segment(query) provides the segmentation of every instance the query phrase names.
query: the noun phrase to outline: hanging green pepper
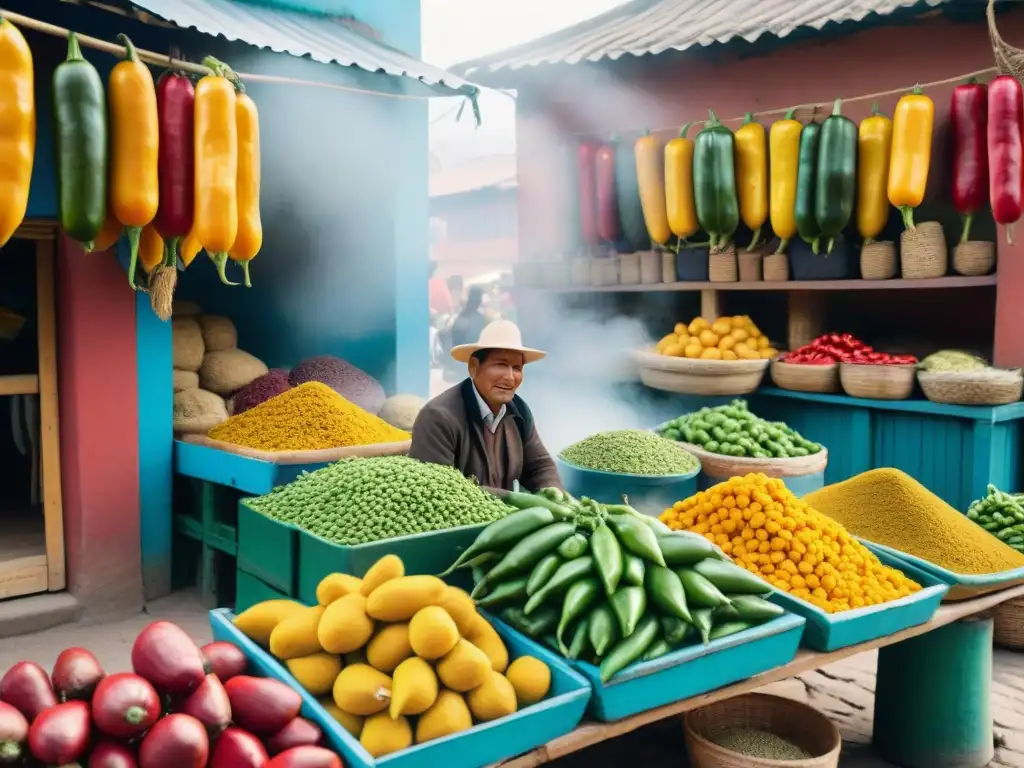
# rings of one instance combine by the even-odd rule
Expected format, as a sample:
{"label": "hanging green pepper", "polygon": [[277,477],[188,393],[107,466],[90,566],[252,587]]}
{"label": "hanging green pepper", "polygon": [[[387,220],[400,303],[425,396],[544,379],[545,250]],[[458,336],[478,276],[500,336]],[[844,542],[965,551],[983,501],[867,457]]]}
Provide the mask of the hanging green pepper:
{"label": "hanging green pepper", "polygon": [[841,99],[835,99],[833,113],[824,122],[821,131],[815,191],[815,217],[823,236],[828,237],[826,253],[831,253],[835,238],[839,236],[846,227],[852,217],[857,191],[857,167],[858,125],[841,113]]}
{"label": "hanging green pepper", "polygon": [[707,646],[713,623],[713,609],[707,608],[695,609],[692,613],[693,623],[700,635],[703,644]]}
{"label": "hanging green pepper", "polygon": [[658,621],[653,615],[647,615],[639,622],[634,633],[619,641],[602,661],[600,665],[600,678],[602,683],[606,683],[616,674],[640,658],[657,638],[658,630]]}
{"label": "hanging green pepper", "polygon": [[511,606],[502,610],[499,616],[507,623],[532,638],[539,638],[552,631],[556,628],[560,617],[560,612],[556,607],[548,606],[530,616],[526,615],[523,610],[518,607]]}
{"label": "hanging green pepper", "polygon": [[589,617],[585,616],[578,621],[574,629],[566,657],[572,660],[579,659],[587,649],[589,629]]}
{"label": "hanging green pepper", "polygon": [[630,515],[623,514],[608,515],[607,522],[612,529],[623,548],[652,562],[663,566],[665,562],[658,544],[658,540],[653,530],[643,523]]}
{"label": "hanging green pepper", "polygon": [[771,592],[770,586],[759,577],[745,569],[732,563],[717,560],[707,559],[693,565],[692,569],[706,579],[723,592],[732,595],[744,594],[757,595],[765,595]]}
{"label": "hanging green pepper", "polygon": [[687,604],[687,595],[677,574],[667,568],[659,566],[647,566],[645,580],[645,589],[654,605],[664,612],[688,622],[693,622]]}
{"label": "hanging green pepper", "polygon": [[557,552],[563,559],[570,560],[583,556],[587,551],[589,545],[587,537],[580,533],[576,533],[565,540],[558,547]]}
{"label": "hanging green pepper", "polygon": [[659,621],[662,633],[666,641],[673,646],[681,645],[688,638],[691,633],[695,631],[693,625],[675,616],[668,616],[664,615],[659,617]]}
{"label": "hanging green pepper", "polygon": [[644,582],[645,568],[643,559],[636,555],[628,553],[623,553],[624,563],[624,567],[622,577],[627,584],[635,586],[642,586]]}
{"label": "hanging green pepper", "polygon": [[743,621],[733,621],[720,624],[711,629],[709,635],[709,639],[713,641],[734,634],[747,630],[754,626],[753,622]]}
{"label": "hanging green pepper", "polygon": [[739,223],[739,209],[735,176],[734,137],[732,131],[720,122],[713,110],[709,110],[709,119],[695,140],[693,164],[693,181],[696,209],[701,228],[709,234],[711,248],[721,250],[727,247]]}
{"label": "hanging green pepper", "polygon": [[696,607],[713,608],[730,603],[729,599],[710,581],[694,570],[687,568],[679,568],[675,572],[685,591],[688,601]]}
{"label": "hanging green pepper", "polygon": [[527,597],[531,596],[541,588],[554,574],[563,562],[557,553],[548,554],[538,562],[531,571],[528,579],[526,591]]}
{"label": "hanging green pepper", "polygon": [[588,633],[589,642],[598,658],[603,656],[618,638],[619,630],[618,619],[610,604],[606,602],[599,605],[590,613]]}
{"label": "hanging green pepper", "polygon": [[478,535],[476,539],[440,577],[445,576],[466,564],[481,553],[507,549],[524,537],[553,522],[556,518],[552,511],[543,507],[534,507],[514,512],[490,524]]}
{"label": "hanging green pepper", "polygon": [[573,582],[590,575],[593,571],[593,560],[589,555],[568,561],[561,565],[551,578],[527,600],[524,610],[528,616],[535,611],[551,596],[567,589]]}
{"label": "hanging green pepper", "polygon": [[803,127],[800,138],[798,161],[797,188],[795,206],[795,217],[799,235],[803,240],[811,245],[814,255],[819,253],[821,232],[815,214],[815,210],[818,151],[821,128],[820,124],[812,122]]}
{"label": "hanging green pepper", "polygon": [[569,650],[564,644],[564,632],[572,622],[581,617],[601,598],[602,590],[600,582],[594,578],[585,578],[575,582],[568,588],[563,602],[560,620],[556,632],[559,648],[564,656],[568,656]]}
{"label": "hanging green pepper", "polygon": [[484,597],[476,601],[477,607],[488,609],[512,602],[521,601],[526,597],[527,577],[522,577],[508,581],[499,583]]}
{"label": "hanging green pepper", "polygon": [[611,607],[618,621],[622,637],[626,637],[633,633],[647,606],[647,594],[644,588],[640,587],[625,586],[618,589],[610,598]]}
{"label": "hanging green pepper", "polygon": [[555,550],[567,538],[575,533],[575,524],[567,522],[556,522],[539,529],[519,540],[487,575],[485,581],[492,583],[531,569],[546,555]]}
{"label": "hanging green pepper", "polygon": [[591,537],[591,550],[599,576],[606,592],[609,596],[614,593],[623,575],[624,567],[623,553],[613,532],[605,523],[597,527]]}

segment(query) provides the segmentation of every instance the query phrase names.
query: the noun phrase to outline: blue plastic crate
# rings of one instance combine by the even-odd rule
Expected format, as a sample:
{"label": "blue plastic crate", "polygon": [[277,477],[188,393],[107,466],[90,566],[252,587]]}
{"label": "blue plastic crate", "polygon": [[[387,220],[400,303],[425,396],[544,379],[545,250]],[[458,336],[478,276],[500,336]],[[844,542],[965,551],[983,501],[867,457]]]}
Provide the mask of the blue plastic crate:
{"label": "blue plastic crate", "polygon": [[929,573],[885,552],[877,551],[877,555],[882,562],[901,571],[922,585],[922,590],[899,600],[833,614],[829,614],[813,605],[783,592],[775,591],[770,599],[790,611],[804,616],[807,620],[803,644],[817,651],[828,652],[870,641],[927,622],[932,617],[948,590],[948,586]]}
{"label": "blue plastic crate", "polygon": [[877,554],[880,558],[884,555],[895,558],[904,563],[917,568],[928,573],[950,587],[949,591],[945,597],[945,601],[968,599],[986,593],[996,591],[1024,583],[1024,567],[991,574],[960,574],[941,567],[935,564],[910,554],[866,540],[861,539],[862,543]]}
{"label": "blue plastic crate", "polygon": [[594,719],[604,722],[617,720],[673,702],[689,698],[746,679],[791,662],[796,655],[805,624],[804,618],[791,614],[786,614],[767,623],[711,642],[706,646],[698,644],[680,649],[657,659],[628,667],[605,684],[601,682],[598,666],[576,660],[570,663],[590,682],[593,692],[588,713]]}
{"label": "blue plastic crate", "polygon": [[327,463],[307,464],[277,464],[226,452],[208,446],[176,440],[174,444],[174,462],[176,474],[193,477],[220,485],[235,488],[251,495],[262,495],[268,493],[275,487],[291,482],[304,472],[314,471],[328,465]]}
{"label": "blue plastic crate", "polygon": [[492,620],[494,627],[504,640],[513,659],[524,654],[534,656],[548,665],[552,676],[551,691],[546,699],[505,718],[476,726],[466,731],[412,747],[376,760],[321,707],[316,698],[304,690],[284,667],[236,629],[232,623],[233,614],[225,608],[209,612],[214,639],[231,642],[241,648],[250,661],[250,673],[280,680],[299,692],[303,700],[302,715],[321,727],[328,745],[342,756],[348,768],[437,768],[475,768],[526,752],[573,730],[583,717],[591,692],[587,681],[551,652],[497,621]]}
{"label": "blue plastic crate", "polygon": [[577,497],[585,496],[606,504],[621,504],[625,494],[630,505],[645,515],[657,516],[677,501],[687,498],[696,492],[699,467],[690,473],[666,476],[611,473],[581,467],[556,457],[556,464],[566,491]]}

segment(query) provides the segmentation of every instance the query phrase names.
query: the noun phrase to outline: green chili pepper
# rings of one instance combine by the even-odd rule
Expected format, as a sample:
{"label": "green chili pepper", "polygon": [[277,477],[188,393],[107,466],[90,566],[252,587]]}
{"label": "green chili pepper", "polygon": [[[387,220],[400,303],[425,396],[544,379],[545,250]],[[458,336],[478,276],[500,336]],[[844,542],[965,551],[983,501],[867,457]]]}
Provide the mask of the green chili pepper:
{"label": "green chili pepper", "polygon": [[621,636],[625,638],[632,634],[646,609],[648,596],[644,588],[640,587],[625,586],[618,589],[610,598],[610,603],[619,625]]}
{"label": "green chili pepper", "polygon": [[531,614],[552,595],[565,590],[574,582],[591,574],[593,570],[593,560],[589,555],[563,563],[546,583],[527,600],[524,610],[527,615]]}
{"label": "green chili pepper", "polygon": [[442,577],[465,565],[476,556],[484,552],[506,550],[524,537],[545,526],[554,522],[555,516],[551,510],[543,507],[532,507],[514,512],[488,525],[450,567],[440,575]]}
{"label": "green chili pepper", "polygon": [[473,566],[471,572],[474,585],[470,595],[474,600],[479,596],[485,595],[487,584],[486,586],[485,572],[478,566]]}
{"label": "green chili pepper", "polygon": [[563,562],[557,553],[548,554],[538,562],[531,571],[528,579],[526,591],[527,597],[531,596],[541,588],[554,574]]}
{"label": "green chili pepper", "polygon": [[744,568],[731,563],[718,560],[706,559],[693,565],[692,569],[724,593],[731,594],[742,594],[763,595],[771,593],[771,587],[764,581]]}
{"label": "green chili pepper", "polygon": [[[557,626],[560,616],[560,612],[556,607],[548,606],[531,616],[526,615],[520,607],[507,607],[499,614],[501,618],[516,629],[533,638],[539,638],[554,630]],[[553,647],[557,648],[557,642]]]}
{"label": "green chili pepper", "polygon": [[600,664],[600,678],[602,683],[606,683],[616,674],[640,658],[655,641],[658,633],[658,621],[653,615],[648,615],[641,620],[633,633],[618,642]]}
{"label": "green chili pepper", "polygon": [[487,575],[484,581],[495,582],[531,569],[546,555],[555,550],[567,538],[575,533],[575,524],[567,522],[556,522],[539,529],[528,535],[513,546],[509,551]]}
{"label": "green chili pepper", "polygon": [[709,608],[696,609],[692,612],[693,622],[699,633],[703,644],[707,645],[709,641],[709,637],[713,622],[713,610]]}
{"label": "green chili pepper", "polygon": [[[785,613],[785,609],[780,606],[756,596],[750,595],[738,595],[731,598],[731,609],[736,612],[735,619],[751,622],[762,622],[777,618]],[[725,609],[716,609],[715,616],[719,616],[718,610]]]}
{"label": "green chili pepper", "polygon": [[614,593],[623,575],[624,567],[623,553],[613,532],[605,523],[597,527],[591,538],[591,549],[598,573],[607,595]]}
{"label": "green chili pepper", "polygon": [[799,236],[806,242],[811,244],[813,253],[818,254],[821,233],[814,209],[816,194],[815,186],[817,178],[818,154],[820,139],[821,125],[812,121],[802,129],[799,145],[798,158],[797,190],[794,210]]}
{"label": "green chili pepper", "polygon": [[658,637],[647,649],[641,658],[641,662],[648,662],[670,653],[673,649],[672,645],[663,637]]}
{"label": "green chili pepper", "polygon": [[521,492],[511,491],[506,494],[502,499],[505,503],[520,509],[526,509],[539,506],[547,508],[554,514],[556,518],[564,520],[572,518],[573,512],[564,505],[553,501],[543,496]]}
{"label": "green chili pepper", "polygon": [[730,603],[729,599],[710,581],[700,574],[690,568],[679,568],[675,572],[685,590],[688,601],[696,607],[713,608]]}
{"label": "green chili pepper", "polygon": [[564,559],[569,560],[583,556],[587,551],[589,545],[587,537],[580,533],[576,533],[563,541],[557,549],[558,554]]}
{"label": "green chili pepper", "polygon": [[567,658],[574,660],[580,658],[587,649],[589,628],[589,617],[585,616],[578,621],[574,629],[568,650]]}
{"label": "green chili pepper", "polygon": [[484,597],[476,601],[477,607],[490,609],[499,605],[522,600],[527,596],[526,589],[528,580],[525,576],[508,581],[499,583]]}
{"label": "green chili pepper", "polygon": [[558,488],[554,487],[548,487],[539,490],[535,495],[538,495],[558,504],[563,504],[566,500],[566,496],[565,492]]}
{"label": "green chili pepper", "polygon": [[694,141],[693,174],[694,201],[698,219],[702,229],[708,233],[711,247],[725,248],[734,234],[740,219],[735,177],[734,138],[732,131],[720,122],[713,110],[709,110],[709,119]]}
{"label": "green chili pepper", "polygon": [[568,649],[564,644],[563,636],[566,629],[573,621],[582,616],[595,604],[602,594],[602,588],[599,580],[595,578],[585,578],[575,582],[568,588],[563,602],[560,620],[556,632],[556,637],[561,651],[564,656],[569,657]]}
{"label": "green chili pepper", "polygon": [[590,615],[588,632],[589,642],[598,658],[603,656],[617,639],[619,632],[618,620],[610,604],[606,602],[596,606]]}
{"label": "green chili pepper", "polygon": [[623,554],[624,563],[623,576],[623,580],[628,584],[635,586],[643,586],[645,571],[645,565],[643,559],[636,555],[627,552]]}
{"label": "green chili pepper", "polygon": [[645,589],[653,603],[663,612],[689,622],[693,622],[687,603],[687,595],[677,574],[667,568],[659,566],[647,566],[645,580]]}
{"label": "green chili pepper", "polygon": [[662,615],[659,619],[661,630],[665,640],[673,646],[677,646],[682,644],[694,630],[693,625],[675,616]]}
{"label": "green chili pepper", "polygon": [[709,632],[709,640],[716,640],[751,628],[754,624],[747,621],[732,621],[717,625]]}
{"label": "green chili pepper", "polygon": [[717,556],[715,548],[707,539],[699,535],[682,532],[669,536],[658,536],[658,543],[667,566],[674,568],[680,566],[691,565]]}
{"label": "green chili pepper", "polygon": [[658,544],[658,540],[653,530],[631,515],[626,514],[608,515],[607,522],[612,529],[623,548],[635,554],[659,565],[664,566],[665,562]]}

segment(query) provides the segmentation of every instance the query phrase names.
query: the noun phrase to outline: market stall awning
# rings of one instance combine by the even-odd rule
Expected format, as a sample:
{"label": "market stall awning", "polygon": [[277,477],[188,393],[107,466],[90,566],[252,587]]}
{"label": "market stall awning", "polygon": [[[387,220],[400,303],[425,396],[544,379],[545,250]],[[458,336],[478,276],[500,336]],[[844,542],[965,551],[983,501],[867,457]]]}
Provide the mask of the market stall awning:
{"label": "market stall awning", "polygon": [[423,62],[404,52],[360,33],[344,20],[334,17],[235,2],[231,0],[132,0],[132,4],[182,28],[191,28],[203,33],[299,57],[308,57],[318,62],[355,67],[367,71],[414,79],[443,95],[474,96],[478,89],[467,81],[442,69]]}
{"label": "market stall awning", "polygon": [[739,38],[752,42],[767,34],[782,38],[802,28],[821,29],[827,24],[863,21],[870,15],[884,16],[916,6],[939,6],[952,0],[713,0],[633,0],[596,17],[530,42],[453,66],[456,72],[486,83],[488,74],[550,64],[573,64],[619,58],[626,55],[639,56],[728,42]]}

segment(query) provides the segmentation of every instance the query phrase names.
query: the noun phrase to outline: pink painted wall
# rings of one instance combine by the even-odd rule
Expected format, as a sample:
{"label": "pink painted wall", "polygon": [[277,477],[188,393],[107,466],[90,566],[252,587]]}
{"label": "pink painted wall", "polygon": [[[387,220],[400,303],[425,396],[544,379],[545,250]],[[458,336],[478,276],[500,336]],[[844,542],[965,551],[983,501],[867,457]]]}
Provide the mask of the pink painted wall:
{"label": "pink painted wall", "polygon": [[139,495],[135,295],[125,287],[125,277],[112,252],[85,255],[79,245],[61,236],[57,267],[59,378],[62,479],[68,588],[79,600],[92,619],[108,613],[142,608]]}
{"label": "pink painted wall", "polygon": [[[575,222],[566,191],[565,140],[578,141],[572,134],[590,134],[601,138],[618,131],[635,137],[643,127],[668,128],[659,134],[668,139],[686,122],[706,119],[710,107],[723,119],[740,117],[747,111],[769,110],[816,102],[829,105],[837,97],[868,94],[951,77],[992,66],[994,61],[985,24],[954,23],[935,14],[911,25],[865,30],[833,41],[797,43],[760,56],[747,57],[704,51],[689,55],[635,58],[625,57],[608,66],[581,65],[522,71],[517,122],[520,259],[547,259],[565,251],[566,225]],[[1024,365],[1024,301],[1024,245],[1007,247],[1001,231],[995,355],[998,365]],[[936,103],[936,126],[928,198],[949,197],[945,166],[949,151],[945,132],[952,84],[927,90]],[[1024,47],[1024,9],[1000,15],[1000,33],[1009,43]],[[843,112],[856,121],[870,112],[871,102],[850,104]],[[890,115],[899,96],[880,97],[880,109]],[[766,124],[777,118],[762,118]]]}

